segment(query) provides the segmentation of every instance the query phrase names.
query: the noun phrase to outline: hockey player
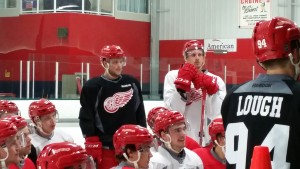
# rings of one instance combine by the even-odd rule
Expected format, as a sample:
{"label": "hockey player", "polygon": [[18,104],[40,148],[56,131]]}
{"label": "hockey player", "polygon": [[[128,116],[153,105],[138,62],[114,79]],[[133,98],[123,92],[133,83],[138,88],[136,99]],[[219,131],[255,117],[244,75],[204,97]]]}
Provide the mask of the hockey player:
{"label": "hockey player", "polygon": [[115,158],[115,154],[113,144],[113,136],[116,130],[125,124],[137,124],[146,127],[146,118],[140,84],[136,79],[128,75],[122,74],[123,67],[126,65],[126,58],[123,50],[118,46],[113,45],[109,46],[104,46],[101,51],[100,55],[101,63],[105,70],[104,74],[98,77],[93,78],[87,81],[83,86],[80,98],[81,108],[79,114],[79,121],[80,127],[85,138],[85,146],[87,153],[93,157],[98,165],[98,169],[108,169],[118,164]]}
{"label": "hockey player", "polygon": [[14,116],[8,116],[3,119],[6,120],[7,120],[15,124],[18,130],[19,135],[20,133],[20,138],[22,142],[19,151],[19,155],[21,159],[19,163],[16,163],[10,164],[8,168],[11,169],[34,169],[36,168],[34,163],[28,158],[27,157],[31,150],[31,138],[29,137],[29,133],[28,124],[25,119],[20,116],[16,115],[12,115]]}
{"label": "hockey player", "polygon": [[217,117],[210,123],[209,128],[209,132],[211,139],[211,143],[214,147],[203,147],[193,150],[202,160],[204,165],[204,169],[224,169],[226,168],[225,149],[225,133],[222,118]]}
{"label": "hockey player", "polygon": [[[0,100],[0,118],[2,119],[6,117],[7,116],[20,115],[21,113],[18,107],[14,102],[6,100]],[[35,147],[32,144],[31,146],[30,145],[31,149],[29,152],[28,157],[35,165],[36,163],[37,156]],[[25,137],[26,135],[26,133],[29,132],[28,129],[29,131],[28,127],[25,127],[23,130]],[[28,151],[26,149],[30,147],[28,147],[24,149],[24,151]],[[21,153],[22,155],[22,152]]]}
{"label": "hockey player", "polygon": [[[178,70],[172,70],[166,74],[164,82],[164,92],[163,97],[165,105],[168,109],[178,111],[184,115],[191,129],[190,131],[187,131],[187,135],[195,140],[199,141],[200,145],[205,146],[210,140],[207,129],[207,117],[211,120],[220,114],[220,110],[222,102],[226,94],[226,88],[225,84],[221,78],[209,72],[205,69],[203,67],[205,63],[205,53],[203,49],[203,46],[199,40],[192,40],[184,43],[183,54],[185,64]],[[200,142],[203,138],[198,136],[205,136],[202,144]],[[205,107],[201,106],[205,104]]]}
{"label": "hockey player", "polygon": [[267,146],[269,148],[272,164],[272,169],[300,169],[299,155],[300,149],[299,143],[300,133],[300,106],[299,102],[300,98],[300,83],[296,81],[299,74],[300,55],[299,53],[300,45],[299,41],[300,37],[300,30],[294,22],[288,19],[280,17],[276,17],[270,20],[261,21],[257,22],[253,30],[252,41],[257,62],[264,68],[267,74],[261,74],[255,79],[239,86],[228,93],[223,102],[221,112],[225,128],[226,144],[226,157],[228,169],[239,168],[249,169],[250,165],[253,148],[257,145]]}
{"label": "hockey player", "polygon": [[38,169],[95,169],[94,161],[92,159],[86,152],[82,147],[74,143],[66,142],[62,142],[58,143],[53,143],[46,145],[39,155],[37,162]]}
{"label": "hockey player", "polygon": [[153,138],[151,133],[145,128],[138,125],[134,125],[130,124],[132,125],[124,125],[119,128],[115,133],[113,137],[113,145],[114,143],[116,157],[119,162],[118,166],[114,167],[114,169],[145,169],[149,167],[149,162],[152,155],[150,148],[152,144]]}
{"label": "hockey player", "polygon": [[37,154],[39,154],[43,148],[47,145],[52,143],[68,141],[69,142],[74,142],[73,138],[67,133],[64,132],[59,130],[55,129],[57,120],[58,120],[58,113],[53,103],[46,99],[40,99],[40,100],[32,102],[29,107],[29,116],[34,126],[32,128],[34,129],[31,129],[33,133],[31,134],[30,135],[32,143],[36,149]]}
{"label": "hockey player", "polygon": [[19,153],[20,145],[21,141],[19,135],[16,133],[18,132],[17,128],[12,122],[5,120],[1,119],[0,122],[0,169],[7,169],[7,166],[13,163],[18,163],[20,160]]}
{"label": "hockey player", "polygon": [[150,167],[148,168],[155,169],[163,169],[167,168],[178,169],[203,169],[203,165],[202,161],[196,153],[186,148],[185,148],[186,128],[184,116],[180,113],[176,111],[166,111],[159,113],[155,121],[154,126],[155,133],[160,139],[163,142],[161,146],[159,146],[157,152],[153,154],[153,156],[150,160]]}
{"label": "hockey player", "polygon": [[17,106],[14,102],[6,100],[0,100],[0,118],[3,118],[8,115],[20,115],[20,112]]}
{"label": "hockey player", "polygon": [[168,111],[168,109],[164,107],[155,107],[153,108],[148,112],[147,117],[147,123],[153,134],[154,139],[153,140],[153,147],[151,147],[151,150],[153,153],[157,151],[158,147],[159,146],[161,145],[161,141],[160,141],[158,136],[155,135],[154,128],[154,124],[155,120],[159,113],[164,111]]}
{"label": "hockey player", "polygon": [[[164,107],[153,107],[149,112],[147,116],[147,123],[148,125],[151,129],[154,134],[154,124],[155,120],[159,113],[163,112],[164,111],[171,111]],[[186,141],[185,139],[186,145],[185,143],[186,148],[190,149],[191,150],[198,148],[200,148],[200,145],[193,139],[186,135]],[[155,145],[153,146],[152,150],[155,149],[154,151],[157,151],[158,146],[161,144],[161,141],[160,141],[158,136],[155,135],[154,142]]]}

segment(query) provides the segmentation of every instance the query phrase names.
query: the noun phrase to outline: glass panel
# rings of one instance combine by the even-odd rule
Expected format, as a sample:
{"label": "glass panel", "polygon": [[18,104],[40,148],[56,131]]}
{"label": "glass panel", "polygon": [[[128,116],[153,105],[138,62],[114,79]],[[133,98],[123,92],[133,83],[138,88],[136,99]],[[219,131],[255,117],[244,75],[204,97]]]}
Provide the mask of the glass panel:
{"label": "glass panel", "polygon": [[128,0],[118,0],[118,4],[117,9],[120,11],[127,11],[127,5],[129,5],[125,2]]}
{"label": "glass panel", "polygon": [[101,0],[101,12],[104,13],[112,13],[113,11],[113,1],[111,0]]}
{"label": "glass panel", "polygon": [[17,3],[16,5],[17,0],[0,0],[0,8],[16,8],[16,7]]}
{"label": "glass panel", "polygon": [[[55,9],[60,10],[82,10],[82,0],[57,0],[56,6],[57,8]],[[87,2],[89,2],[88,0]]]}
{"label": "glass panel", "polygon": [[[78,99],[81,88],[85,81],[94,77],[97,77],[103,74],[104,70],[100,63],[99,58],[94,56],[76,56],[60,55],[38,54],[30,54],[27,56],[23,56],[22,66],[22,70],[20,73],[20,60],[0,60],[0,72],[4,72],[0,78],[0,98],[17,98],[26,99],[27,97],[37,99],[35,98],[47,97],[55,100],[56,93],[57,91],[59,99]],[[260,73],[265,72],[251,59],[228,59],[228,57],[221,57],[207,56],[206,61],[206,67],[210,72],[219,76],[225,81],[226,79],[227,89],[229,89],[234,85],[246,82],[256,77]],[[127,56],[127,63],[123,73],[131,75],[141,82],[142,92],[144,96],[150,96],[150,70],[151,70],[149,57],[145,56]],[[159,93],[162,100],[163,94],[163,84],[165,75],[169,70],[178,69],[183,62],[183,57],[176,57],[172,58],[160,58],[159,77]],[[56,89],[56,63],[57,61],[59,63],[58,70],[58,85]],[[30,77],[29,83],[27,80],[28,72]],[[20,85],[20,76],[22,78],[22,82]],[[28,68],[28,61],[30,62],[29,69]],[[241,65],[238,67],[233,65]]]}
{"label": "glass panel", "polygon": [[97,12],[99,7],[97,6],[98,4],[98,0],[89,0],[90,4],[90,11]]}
{"label": "glass panel", "polygon": [[148,0],[141,0],[140,5],[140,13],[143,13],[148,14],[149,13],[148,10]]}
{"label": "glass panel", "polygon": [[138,13],[144,13],[148,14],[148,0],[118,0],[117,10],[118,9],[120,11],[124,11]]}
{"label": "glass panel", "polygon": [[20,77],[20,66],[19,61],[11,60],[1,60],[0,63],[0,72],[2,72],[0,78],[0,99],[13,98],[14,98],[20,95],[19,91],[20,81],[19,83]]}
{"label": "glass panel", "polygon": [[40,0],[40,9],[43,10],[54,10],[54,0]]}
{"label": "glass panel", "polygon": [[22,7],[23,11],[36,11],[37,7],[37,0],[23,0],[22,3]]}
{"label": "glass panel", "polygon": [[5,8],[5,2],[7,1],[3,0],[0,0],[0,8]]}
{"label": "glass panel", "polygon": [[68,99],[78,99],[80,95],[80,91],[83,83],[86,81],[86,71],[82,72],[82,64],[80,63],[74,63],[64,62],[60,62],[59,67],[59,78],[61,82],[61,87],[59,93],[61,93],[61,98]]}
{"label": "glass panel", "polygon": [[16,8],[16,0],[7,0],[7,8]]}

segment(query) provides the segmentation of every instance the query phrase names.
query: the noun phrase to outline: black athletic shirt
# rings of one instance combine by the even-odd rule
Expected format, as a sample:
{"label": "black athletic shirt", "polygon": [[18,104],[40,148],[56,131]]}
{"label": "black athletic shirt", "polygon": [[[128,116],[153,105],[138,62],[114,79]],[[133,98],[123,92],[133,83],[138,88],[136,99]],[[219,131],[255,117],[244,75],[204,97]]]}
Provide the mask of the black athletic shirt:
{"label": "black athletic shirt", "polygon": [[284,75],[271,75],[261,74],[257,79],[238,86],[228,93],[223,102],[221,112],[223,119],[226,132],[226,147],[227,169],[249,169],[254,146],[259,145],[268,146],[270,152],[273,169],[284,169],[288,168],[295,169],[300,169],[300,97],[300,83],[288,76]]}
{"label": "black athletic shirt", "polygon": [[81,107],[79,115],[79,123],[84,137],[95,136],[99,136],[101,141],[104,146],[113,147],[112,139],[113,135],[118,128],[125,124],[137,124],[146,127],[146,118],[140,84],[136,79],[131,76],[127,75],[122,75],[119,79],[115,80],[110,80],[103,77],[103,76],[94,78],[87,81],[83,86],[80,99]]}

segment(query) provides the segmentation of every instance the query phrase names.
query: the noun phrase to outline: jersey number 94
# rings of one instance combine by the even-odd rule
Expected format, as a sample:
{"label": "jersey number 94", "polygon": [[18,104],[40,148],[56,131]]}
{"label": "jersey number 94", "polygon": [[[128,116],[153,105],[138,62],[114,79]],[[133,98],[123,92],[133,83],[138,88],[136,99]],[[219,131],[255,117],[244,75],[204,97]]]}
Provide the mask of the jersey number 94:
{"label": "jersey number 94", "polygon": [[[226,141],[226,158],[229,164],[235,164],[237,169],[245,169],[246,165],[247,144],[248,136],[248,129],[242,121],[237,123],[231,123],[227,126],[225,135]],[[289,126],[285,125],[275,124],[271,129],[261,144],[263,146],[267,146],[269,149],[269,151],[274,151],[272,163],[272,168],[289,169],[290,167],[290,163],[286,162],[287,149],[288,145],[289,135]],[[235,143],[235,138],[238,137],[237,143]]]}

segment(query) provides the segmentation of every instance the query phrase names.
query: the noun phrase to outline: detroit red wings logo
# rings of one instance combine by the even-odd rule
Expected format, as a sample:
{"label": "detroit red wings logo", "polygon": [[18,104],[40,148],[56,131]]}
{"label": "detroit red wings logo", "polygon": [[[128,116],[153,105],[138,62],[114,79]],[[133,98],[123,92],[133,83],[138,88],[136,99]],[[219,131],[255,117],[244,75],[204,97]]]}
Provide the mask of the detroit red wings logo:
{"label": "detroit red wings logo", "polygon": [[190,95],[190,99],[187,101],[186,105],[189,105],[193,102],[195,102],[201,99],[202,97],[202,90],[200,89],[196,90],[195,88],[191,88]]}
{"label": "detroit red wings logo", "polygon": [[133,95],[133,90],[131,87],[130,90],[124,92],[120,92],[116,93],[111,97],[108,97],[104,102],[104,109],[109,113],[115,113],[119,108],[123,107],[129,102]]}

